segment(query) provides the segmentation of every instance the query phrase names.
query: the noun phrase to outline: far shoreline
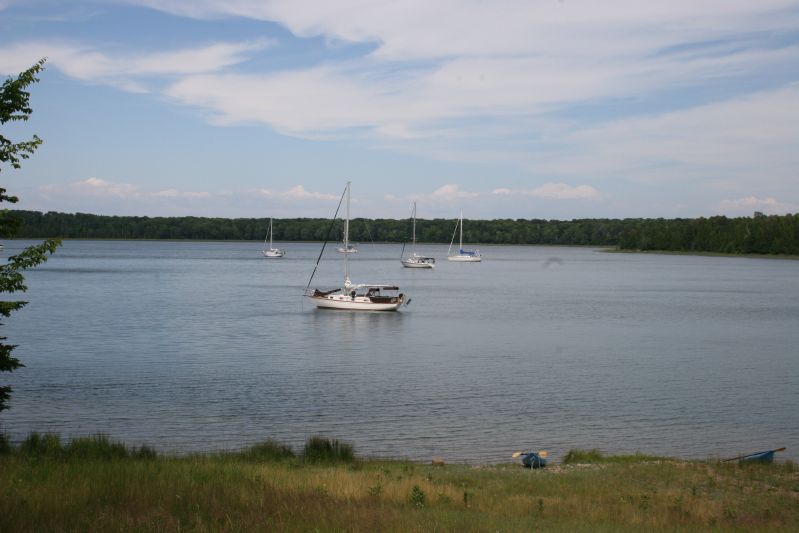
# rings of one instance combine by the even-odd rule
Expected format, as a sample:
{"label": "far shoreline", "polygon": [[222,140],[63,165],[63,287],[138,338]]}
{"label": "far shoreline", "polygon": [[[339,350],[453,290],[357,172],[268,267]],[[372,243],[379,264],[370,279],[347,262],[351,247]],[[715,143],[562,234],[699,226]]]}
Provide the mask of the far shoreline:
{"label": "far shoreline", "polygon": [[691,256],[720,257],[736,258],[759,259],[792,260],[799,260],[799,255],[785,254],[768,254],[746,253],[729,253],[706,251],[689,251],[667,250],[634,250],[606,247],[600,251],[610,253],[635,254],[670,255]]}
{"label": "far shoreline", "polygon": [[[711,257],[787,260],[799,260],[799,255],[789,254],[730,253],[706,251],[666,250],[647,250],[625,249],[606,245],[537,243],[464,243],[470,246],[503,247],[537,247],[560,248],[588,248],[607,253],[635,254],[670,255]],[[217,239],[188,239],[122,238],[92,238],[70,237],[18,237],[14,238],[6,238],[4,242],[17,241],[37,241],[43,239],[57,238],[63,241],[114,242],[175,242],[188,243],[192,242],[207,243],[261,243],[261,240]],[[274,241],[283,244],[321,244],[325,241]],[[396,245],[402,245],[402,242],[392,241],[377,241],[365,244]],[[448,243],[438,242],[417,243],[417,246],[429,246],[433,245],[446,246]]]}

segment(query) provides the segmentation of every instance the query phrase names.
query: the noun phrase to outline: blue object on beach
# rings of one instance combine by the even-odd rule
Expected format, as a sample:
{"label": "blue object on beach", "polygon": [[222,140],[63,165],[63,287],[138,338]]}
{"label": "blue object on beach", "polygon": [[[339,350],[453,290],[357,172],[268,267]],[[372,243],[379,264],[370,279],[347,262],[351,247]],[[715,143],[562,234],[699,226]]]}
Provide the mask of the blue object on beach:
{"label": "blue object on beach", "polygon": [[739,461],[739,463],[766,463],[768,464],[773,463],[775,451],[779,450],[770,450],[768,451],[759,452],[742,457]]}
{"label": "blue object on beach", "polygon": [[737,460],[741,463],[766,463],[768,464],[773,463],[775,452],[783,451],[787,448],[783,447],[777,449],[758,452],[725,460],[724,462]]}
{"label": "blue object on beach", "polygon": [[774,459],[774,450],[769,450],[771,451],[766,451],[757,453],[741,459],[740,462],[751,462],[772,463]]}
{"label": "blue object on beach", "polygon": [[522,462],[525,467],[535,469],[541,468],[545,467],[547,463],[545,459],[539,456],[539,454],[534,452],[530,452],[522,457]]}

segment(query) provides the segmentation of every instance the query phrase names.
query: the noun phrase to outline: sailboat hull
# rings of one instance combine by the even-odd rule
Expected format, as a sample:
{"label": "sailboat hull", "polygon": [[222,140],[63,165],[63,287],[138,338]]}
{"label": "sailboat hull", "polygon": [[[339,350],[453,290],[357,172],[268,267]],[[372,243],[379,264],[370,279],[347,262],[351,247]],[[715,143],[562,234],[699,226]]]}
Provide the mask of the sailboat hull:
{"label": "sailboat hull", "polygon": [[404,295],[401,294],[387,302],[376,302],[367,297],[357,297],[353,298],[347,295],[335,294],[336,295],[316,296],[308,296],[318,308],[340,310],[367,311],[396,311],[400,308],[404,301]]}
{"label": "sailboat hull", "polygon": [[410,259],[404,259],[400,261],[404,267],[409,268],[423,268],[430,269],[434,268],[435,264],[428,262],[422,262],[414,261]]}
{"label": "sailboat hull", "polygon": [[282,257],[285,255],[285,251],[281,249],[271,249],[267,250],[264,250],[263,253],[264,257],[271,258],[277,258]]}
{"label": "sailboat hull", "polygon": [[481,256],[469,255],[455,255],[447,257],[448,261],[457,262],[481,262],[482,260]]}

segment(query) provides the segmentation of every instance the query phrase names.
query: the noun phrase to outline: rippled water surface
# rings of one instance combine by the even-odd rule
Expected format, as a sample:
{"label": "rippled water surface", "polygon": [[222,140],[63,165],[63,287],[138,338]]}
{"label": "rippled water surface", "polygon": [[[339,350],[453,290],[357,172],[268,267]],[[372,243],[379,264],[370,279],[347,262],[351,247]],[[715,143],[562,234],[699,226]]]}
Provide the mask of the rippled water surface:
{"label": "rippled water surface", "polygon": [[[32,431],[58,431],[63,437],[103,432],[134,445],[146,443],[166,452],[231,449],[271,437],[298,447],[313,433],[352,440],[361,455],[398,456],[427,460],[436,455],[454,462],[504,462],[514,450],[545,447],[556,457],[575,447],[705,458],[787,446],[784,458],[799,458],[799,261],[608,253],[585,248],[483,246],[483,264],[447,263],[445,246],[420,247],[439,260],[435,271],[402,269],[397,245],[364,245],[350,263],[353,282],[398,283],[413,300],[399,314],[317,311],[300,297],[321,245],[285,243],[286,258],[262,259],[258,243],[67,241],[49,262],[27,275],[29,305],[6,322],[3,329],[26,367],[0,378],[15,387],[10,410],[0,414],[3,429],[17,440]],[[332,251],[323,260],[314,285],[333,288],[342,282],[341,256]],[[7,241],[6,256],[30,243]]]}

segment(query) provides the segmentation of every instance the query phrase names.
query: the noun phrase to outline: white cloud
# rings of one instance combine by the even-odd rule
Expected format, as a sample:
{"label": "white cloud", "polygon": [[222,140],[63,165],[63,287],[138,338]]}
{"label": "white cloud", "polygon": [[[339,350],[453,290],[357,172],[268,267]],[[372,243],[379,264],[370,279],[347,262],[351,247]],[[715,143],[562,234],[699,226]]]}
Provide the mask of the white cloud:
{"label": "white cloud", "polygon": [[[451,59],[425,67],[398,65],[388,74],[384,73],[385,64],[370,59],[269,74],[206,74],[181,77],[166,89],[167,94],[178,102],[210,111],[218,123],[263,122],[283,133],[297,136],[346,135],[361,131],[396,140],[422,139],[445,136],[451,139],[481,136],[480,127],[494,127],[522,117],[534,117],[575,104],[610,98],[631,97],[666,87],[700,83],[700,79],[722,77],[799,57],[799,46],[778,51],[758,51],[705,57],[620,58],[611,58],[600,62],[591,56],[570,58],[567,62],[557,56],[503,57],[465,57]],[[464,128],[440,127],[450,121],[474,120],[482,126]]]}
{"label": "white cloud", "polygon": [[[459,0],[390,2],[349,0],[325,4],[309,0],[120,0],[175,14],[199,18],[240,17],[280,23],[298,37],[323,37],[331,43],[369,43],[371,52],[324,55],[324,62],[285,69],[286,62],[250,62],[247,69],[236,68],[271,45],[270,40],[208,44],[169,51],[124,54],[115,44],[33,41],[0,46],[0,72],[17,73],[45,55],[53,67],[88,83],[108,83],[127,91],[162,91],[172,102],[197,108],[216,124],[261,123],[283,134],[308,138],[366,138],[379,147],[449,161],[517,166],[549,182],[537,188],[499,188],[490,193],[469,193],[450,183],[423,198],[441,203],[478,198],[509,202],[501,196],[565,200],[606,198],[609,190],[619,202],[618,185],[646,188],[653,194],[676,182],[685,187],[684,199],[701,191],[703,206],[719,204],[725,198],[793,199],[799,164],[799,86],[789,84],[799,66],[799,45],[791,44],[799,23],[799,7],[795,0],[720,0],[651,2],[568,0],[551,2]],[[301,187],[260,195],[283,201],[332,200],[339,196],[310,192]],[[303,53],[317,43],[285,42]],[[150,194],[177,198],[169,189]],[[728,183],[723,193],[711,184]]]}
{"label": "white cloud", "polygon": [[200,199],[207,199],[212,197],[211,193],[204,191],[187,191],[182,193],[181,192],[181,196],[185,198]]}
{"label": "white cloud", "polygon": [[796,184],[796,170],[799,166],[799,127],[799,83],[776,90],[758,93],[721,102],[650,116],[618,120],[599,126],[559,133],[559,141],[570,148],[567,154],[557,153],[541,156],[533,163],[537,171],[549,175],[576,176],[612,176],[630,183],[657,185],[669,183],[725,183],[728,188],[731,182],[741,191],[756,191],[766,187],[787,187]]}
{"label": "white cloud", "polygon": [[743,198],[728,200],[722,200],[718,206],[719,212],[730,215],[741,215],[750,214],[754,211],[758,211],[770,214],[782,214],[799,212],[799,206],[793,204],[781,202],[772,197],[761,198],[754,196],[749,196]]}
{"label": "white cloud", "polygon": [[86,179],[66,184],[47,184],[38,187],[38,192],[49,197],[60,196],[108,198],[138,200],[184,198],[189,199],[207,199],[212,197],[211,193],[203,191],[198,192],[192,191],[179,191],[173,188],[152,192],[143,190],[139,186],[127,183],[115,182],[95,177],[90,177]]}
{"label": "white cloud", "polygon": [[159,191],[152,193],[152,197],[174,198],[180,195],[179,191],[176,189],[168,189]]}
{"label": "white cloud", "polygon": [[173,78],[187,75],[214,72],[246,61],[250,53],[261,50],[270,45],[270,41],[260,40],[255,42],[232,43],[215,43],[194,48],[163,52],[133,54],[117,52],[113,53],[101,52],[89,45],[68,41],[36,41],[20,42],[0,48],[0,73],[12,75],[23,71],[43,56],[48,58],[47,68],[57,68],[68,76],[84,81],[110,84],[127,91],[142,92],[146,90],[144,80],[155,77]]}
{"label": "white cloud", "polygon": [[273,191],[269,189],[259,189],[255,192],[264,197],[285,200],[320,200],[325,201],[338,200],[341,196],[312,191],[307,191],[303,185],[297,185],[285,191]]}
{"label": "white cloud", "polygon": [[412,202],[419,202],[424,204],[447,205],[446,209],[451,209],[451,204],[455,202],[459,202],[468,204],[471,201],[485,196],[485,193],[467,191],[461,190],[460,186],[456,184],[445,184],[428,193],[420,193],[404,196],[406,195],[387,194],[383,195],[384,200],[403,205],[408,205]]}
{"label": "white cloud", "polygon": [[603,196],[598,190],[591,186],[587,185],[572,186],[561,183],[546,183],[541,186],[531,190],[513,190],[506,188],[499,188],[492,191],[493,194],[500,195],[519,195],[550,199],[566,200],[581,199],[597,199]]}
{"label": "white cloud", "polygon": [[[23,203],[19,208],[45,211],[84,212],[102,214],[121,214],[159,216],[240,216],[263,217],[265,213],[275,217],[318,216],[329,216],[340,196],[308,190],[300,184],[283,191],[275,191],[268,189],[228,189],[217,191],[193,191],[174,188],[154,189],[93,177],[69,183],[54,183],[23,189]],[[377,214],[370,212],[369,217]],[[367,216],[365,212],[358,216]]]}
{"label": "white cloud", "polygon": [[85,194],[95,196],[114,196],[122,198],[136,197],[140,195],[139,188],[135,185],[123,183],[116,183],[94,177],[91,177],[84,180],[73,183],[69,185],[69,189],[77,194]]}
{"label": "white cloud", "polygon": [[300,199],[305,199],[307,198],[319,200],[334,200],[338,199],[338,195],[327,194],[316,192],[307,191],[302,185],[298,185],[283,193],[283,196],[287,198]]}
{"label": "white cloud", "polygon": [[796,28],[795,2],[788,0],[704,0],[700,2],[685,0],[658,3],[648,2],[572,0],[561,2],[532,2],[521,0],[500,0],[488,3],[478,0],[407,0],[398,2],[343,0],[323,5],[315,0],[237,0],[127,0],[132,3],[180,15],[199,18],[244,17],[281,23],[297,35],[307,37],[322,35],[332,40],[375,43],[375,56],[396,59],[424,59],[445,57],[538,54],[567,56],[577,54],[606,58],[612,54],[628,54],[653,51],[677,42],[708,42],[742,31],[749,32]]}
{"label": "white cloud", "polygon": [[449,202],[463,199],[479,197],[479,193],[474,192],[462,191],[458,185],[454,184],[446,184],[433,191],[428,197],[433,200],[440,201],[445,201]]}
{"label": "white cloud", "polygon": [[[218,74],[267,46],[269,41],[214,44],[193,49],[126,56],[72,43],[24,43],[0,49],[0,58],[15,58],[13,73],[46,54],[66,74],[83,80],[110,83],[129,91],[147,91],[143,77],[163,76],[174,81],[165,92],[177,102],[206,110],[217,124],[256,122],[268,124],[279,132],[307,138],[365,134],[401,141],[438,136],[477,136],[490,120],[501,122],[513,117],[538,115],[564,106],[607,98],[636,98],[643,92],[698,83],[709,78],[750,72],[771,63],[787,67],[797,58],[797,47],[772,49],[751,41],[757,32],[792,31],[799,23],[799,11],[791,0],[716,0],[631,3],[627,0],[547,2],[457,0],[389,2],[346,0],[326,5],[310,0],[224,0],[127,0],[131,3],[175,14],[198,18],[239,17],[278,22],[300,37],[323,36],[330,40],[373,44],[376,51],[365,57],[293,70]],[[479,128],[442,128],[442,122],[477,119]],[[444,159],[451,148],[437,149]]]}

